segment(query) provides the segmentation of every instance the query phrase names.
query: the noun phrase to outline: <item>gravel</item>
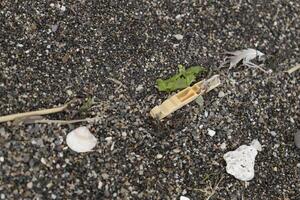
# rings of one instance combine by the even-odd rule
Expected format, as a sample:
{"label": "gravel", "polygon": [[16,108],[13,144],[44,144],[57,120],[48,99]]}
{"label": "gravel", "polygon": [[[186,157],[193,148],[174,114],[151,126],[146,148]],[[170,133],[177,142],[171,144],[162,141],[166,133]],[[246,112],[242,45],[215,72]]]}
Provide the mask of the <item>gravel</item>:
{"label": "gravel", "polygon": [[[74,119],[99,116],[98,122],[59,126],[54,124],[17,125],[12,122],[0,124],[0,182],[0,199],[178,199],[183,195],[190,199],[204,199],[209,195],[210,185],[214,186],[223,177],[211,199],[300,199],[300,170],[299,166],[300,152],[294,142],[294,135],[299,129],[299,92],[299,70],[290,75],[282,72],[299,62],[300,18],[300,5],[298,1],[274,1],[266,3],[262,1],[193,1],[96,1],[16,1],[2,0],[0,4],[1,35],[0,40],[0,115],[22,112],[57,106],[75,98],[79,100],[67,111],[46,116],[51,119]],[[202,65],[210,70],[196,80],[218,73],[222,80],[222,86],[204,96],[204,106],[200,108],[194,101],[161,122],[149,118],[149,110],[171,95],[156,91],[155,82],[156,78],[165,78],[176,72],[178,63],[187,66]],[[243,144],[248,144],[255,138],[263,145],[263,151],[258,154],[255,161],[255,178],[245,185],[225,171],[226,164],[223,158],[225,147],[227,152],[234,150]],[[254,48],[268,55],[265,66],[274,72],[269,75],[253,69],[238,67],[230,70],[218,67],[224,58],[222,52]],[[80,126],[87,126],[99,141],[93,152],[79,154],[68,149],[65,140],[66,134]],[[90,110],[78,112],[80,105],[92,96],[97,103]],[[209,128],[217,132],[213,138],[206,133]],[[179,34],[184,37],[178,42],[174,34]]]}

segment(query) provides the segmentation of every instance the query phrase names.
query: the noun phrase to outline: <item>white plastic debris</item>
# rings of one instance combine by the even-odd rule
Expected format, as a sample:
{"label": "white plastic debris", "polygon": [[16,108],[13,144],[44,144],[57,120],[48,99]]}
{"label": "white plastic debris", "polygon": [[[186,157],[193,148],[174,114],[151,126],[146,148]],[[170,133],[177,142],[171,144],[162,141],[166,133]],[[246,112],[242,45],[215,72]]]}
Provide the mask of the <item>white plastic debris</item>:
{"label": "white plastic debris", "polygon": [[83,126],[72,131],[67,135],[66,142],[70,149],[71,149],[76,152],[86,152],[90,151],[96,146],[97,142],[97,140],[95,136],[91,134],[88,128]]}
{"label": "white plastic debris", "polygon": [[243,181],[249,181],[254,178],[254,170],[255,158],[258,152],[257,151],[255,147],[246,145],[243,145],[234,151],[227,152],[223,157],[225,160],[227,164],[226,169],[227,173],[231,174],[232,175],[236,178]]}
{"label": "white plastic debris", "polygon": [[207,128],[208,134],[209,136],[213,137],[216,133],[214,130],[208,129]]}
{"label": "white plastic debris", "polygon": [[189,198],[184,196],[180,196],[180,200],[191,200]]}
{"label": "white plastic debris", "polygon": [[182,40],[183,39],[183,35],[179,34],[175,34],[174,37],[178,40]]}
{"label": "white plastic debris", "polygon": [[250,145],[254,147],[257,151],[262,151],[262,147],[260,143],[257,139],[254,139],[251,143]]}

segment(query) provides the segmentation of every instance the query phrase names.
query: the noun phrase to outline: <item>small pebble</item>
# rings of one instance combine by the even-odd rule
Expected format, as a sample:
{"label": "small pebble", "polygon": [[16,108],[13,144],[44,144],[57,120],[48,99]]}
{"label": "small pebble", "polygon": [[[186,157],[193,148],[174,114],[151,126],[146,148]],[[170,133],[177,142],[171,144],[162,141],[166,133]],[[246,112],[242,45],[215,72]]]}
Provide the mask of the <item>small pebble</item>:
{"label": "small pebble", "polygon": [[225,150],[226,148],[226,143],[224,141],[220,146],[221,150]]}
{"label": "small pebble", "polygon": [[156,157],[158,159],[160,159],[164,156],[161,154],[157,154]]}
{"label": "small pebble", "polygon": [[218,97],[221,98],[225,96],[225,93],[222,91],[221,90],[218,94]]}
{"label": "small pebble", "polygon": [[300,130],[299,130],[295,133],[294,137],[294,141],[297,148],[300,148]]}
{"label": "small pebble", "polygon": [[178,40],[182,40],[183,39],[183,35],[179,34],[175,34],[174,37]]}
{"label": "small pebble", "polygon": [[98,189],[101,189],[103,186],[103,182],[99,181],[98,184]]}
{"label": "small pebble", "polygon": [[208,129],[207,128],[208,134],[209,136],[213,137],[216,133],[214,130]]}
{"label": "small pebble", "polygon": [[4,162],[4,157],[0,157],[0,162]]}
{"label": "small pebble", "polygon": [[28,184],[27,182],[27,187],[28,189],[32,189],[33,185],[32,181],[31,183],[30,181]]}
{"label": "small pebble", "polygon": [[143,88],[144,90],[143,85],[138,85],[138,87],[136,89],[137,92],[139,92],[143,90]]}
{"label": "small pebble", "polygon": [[256,139],[254,139],[251,143],[250,145],[254,147],[257,151],[262,151],[262,147],[258,140]]}
{"label": "small pebble", "polygon": [[275,131],[270,131],[270,134],[274,137],[277,135]]}

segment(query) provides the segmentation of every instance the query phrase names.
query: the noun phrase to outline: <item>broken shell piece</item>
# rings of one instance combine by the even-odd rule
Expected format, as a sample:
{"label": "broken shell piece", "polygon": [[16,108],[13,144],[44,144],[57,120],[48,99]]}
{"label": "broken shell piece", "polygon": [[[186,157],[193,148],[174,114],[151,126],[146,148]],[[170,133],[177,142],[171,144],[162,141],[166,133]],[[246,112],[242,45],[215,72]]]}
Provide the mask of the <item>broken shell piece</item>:
{"label": "broken shell piece", "polygon": [[223,157],[225,160],[227,164],[226,169],[227,173],[231,174],[232,175],[236,178],[243,181],[248,181],[254,178],[254,170],[255,158],[258,152],[257,152],[256,148],[252,146],[243,145],[234,151],[227,152]]}
{"label": "broken shell piece", "polygon": [[197,83],[192,86],[185,89],[181,91],[164,101],[161,105],[157,106],[156,106],[150,111],[150,115],[154,118],[162,119],[168,115],[179,109],[185,105],[191,102],[201,95],[208,92],[213,89],[219,86],[220,84],[220,80],[219,75],[214,75],[209,79],[201,81]]}
{"label": "broken shell piece", "polygon": [[97,140],[95,136],[91,134],[88,128],[83,126],[84,127],[80,127],[72,131],[68,134],[66,138],[66,142],[70,149],[71,149],[76,152],[86,152],[90,151],[96,146],[97,142]]}

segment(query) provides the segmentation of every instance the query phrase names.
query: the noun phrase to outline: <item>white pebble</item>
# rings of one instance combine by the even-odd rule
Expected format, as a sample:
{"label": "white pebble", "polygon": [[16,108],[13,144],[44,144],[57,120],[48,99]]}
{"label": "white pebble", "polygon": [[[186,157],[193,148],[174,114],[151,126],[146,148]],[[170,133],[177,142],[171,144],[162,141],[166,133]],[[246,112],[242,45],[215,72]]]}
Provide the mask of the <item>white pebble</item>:
{"label": "white pebble", "polygon": [[207,128],[208,134],[209,136],[213,137],[216,133],[214,130],[208,129]]}
{"label": "white pebble", "polygon": [[218,97],[221,98],[225,96],[225,93],[222,91],[221,90],[218,94]]}
{"label": "white pebble", "polygon": [[274,131],[270,131],[270,134],[274,137],[278,134]]}
{"label": "white pebble", "polygon": [[98,189],[101,189],[103,185],[103,182],[99,181],[98,184]]}
{"label": "white pebble", "polygon": [[4,157],[0,157],[0,162],[4,162]]}
{"label": "white pebble", "polygon": [[47,162],[45,158],[41,158],[41,162],[45,165],[47,165]]}
{"label": "white pebble", "polygon": [[262,147],[260,143],[257,139],[254,139],[251,143],[250,145],[254,147],[257,151],[262,151]]}
{"label": "white pebble", "polygon": [[122,132],[122,137],[126,138],[127,137],[127,133],[126,132]]}
{"label": "white pebble", "polygon": [[179,34],[175,34],[174,37],[178,40],[182,40],[183,39],[183,35]]}
{"label": "white pebble", "polygon": [[138,85],[138,87],[136,89],[137,92],[139,92],[143,90],[143,88],[144,90],[143,85]]}
{"label": "white pebble", "polygon": [[62,5],[60,8],[61,11],[64,12],[66,11],[66,7]]}
{"label": "white pebble", "polygon": [[27,182],[27,187],[28,189],[32,189],[33,185],[32,181],[31,183],[30,181],[28,184]]}
{"label": "white pebble", "polygon": [[221,150],[225,150],[227,145],[226,144],[224,141],[220,146]]}
{"label": "white pebble", "polygon": [[164,156],[161,154],[157,154],[156,157],[158,159],[160,159]]}

